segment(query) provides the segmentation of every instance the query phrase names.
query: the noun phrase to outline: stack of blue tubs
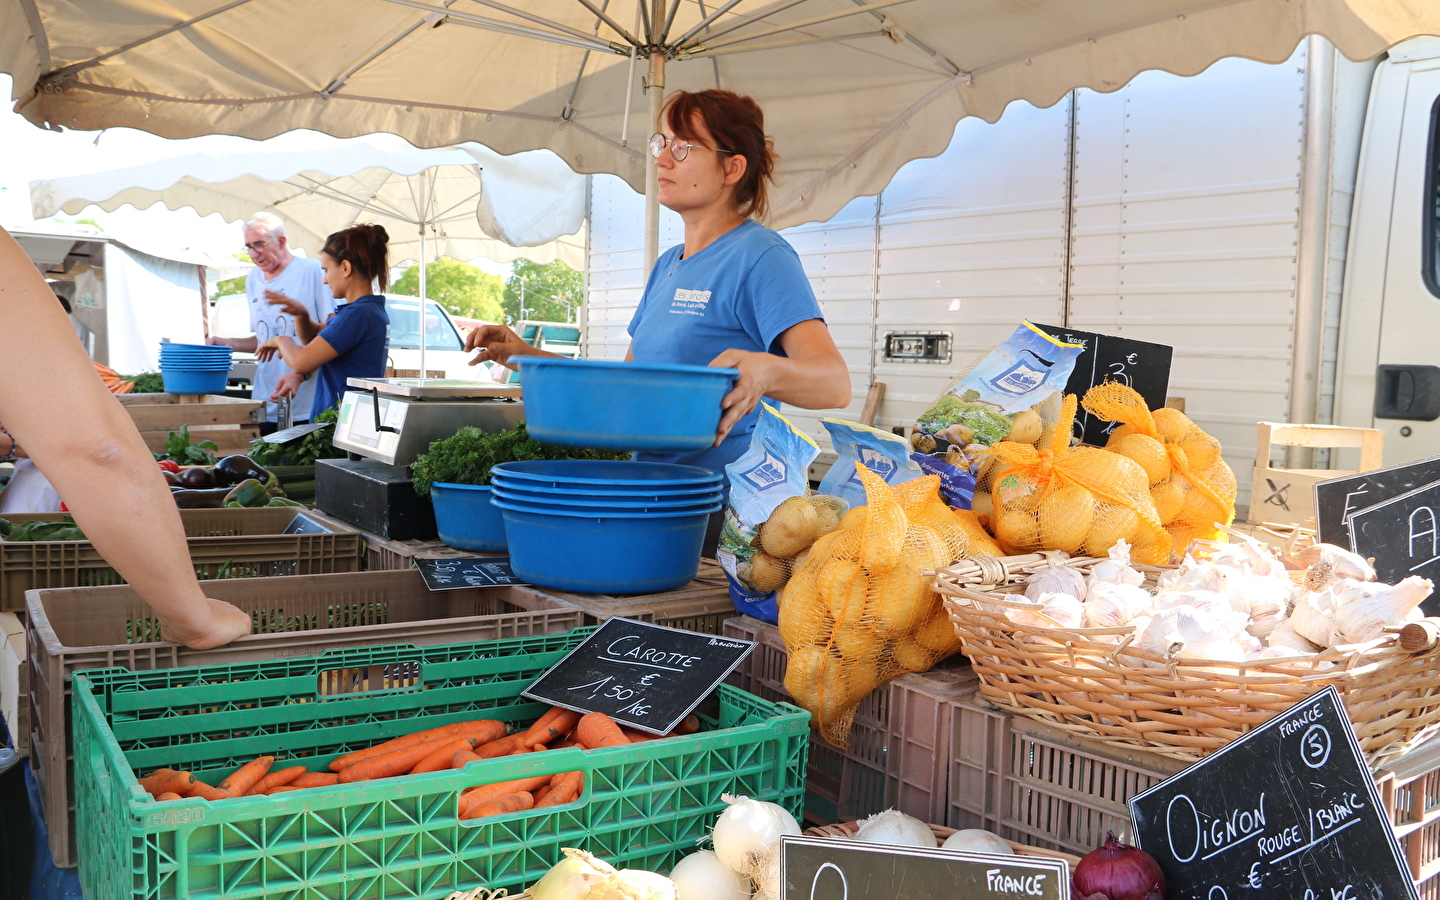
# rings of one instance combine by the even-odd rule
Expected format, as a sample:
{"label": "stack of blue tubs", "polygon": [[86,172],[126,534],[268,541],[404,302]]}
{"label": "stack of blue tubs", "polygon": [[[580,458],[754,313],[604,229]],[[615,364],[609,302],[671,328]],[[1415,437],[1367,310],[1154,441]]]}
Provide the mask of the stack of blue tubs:
{"label": "stack of blue tubs", "polygon": [[721,474],[699,467],[626,461],[548,460],[502,463],[491,470],[492,502],[502,513],[512,569],[516,575],[537,586],[583,593],[642,594],[675,589],[695,579],[709,516],[723,507],[724,491]]}
{"label": "stack of blue tubs", "polygon": [[194,394],[223,393],[226,389],[231,368],[232,348],[225,346],[196,345],[162,342],[160,348],[160,367],[166,392],[172,394]]}

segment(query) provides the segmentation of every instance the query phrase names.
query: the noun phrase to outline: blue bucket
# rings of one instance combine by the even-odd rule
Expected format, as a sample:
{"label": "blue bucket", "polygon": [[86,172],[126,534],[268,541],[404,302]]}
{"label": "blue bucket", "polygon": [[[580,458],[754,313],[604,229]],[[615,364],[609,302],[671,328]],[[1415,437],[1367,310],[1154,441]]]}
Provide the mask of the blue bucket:
{"label": "blue bucket", "polygon": [[499,511],[491,504],[491,487],[487,486],[437,482],[431,484],[431,494],[439,539],[447,546],[481,552],[505,552],[507,547],[504,522]]}
{"label": "blue bucket", "polygon": [[492,485],[494,498],[514,505],[549,510],[581,510],[604,514],[610,511],[621,512],[662,512],[696,510],[712,507],[723,500],[723,492],[718,490],[697,497],[656,499],[623,497],[617,498],[613,495],[588,495],[576,493],[569,496],[537,495],[525,491],[506,488],[499,485]]}
{"label": "blue bucket", "polygon": [[224,393],[228,384],[228,369],[211,371],[161,368],[165,392],[172,394],[197,394]]}
{"label": "blue bucket", "polygon": [[588,492],[610,491],[629,492],[639,490],[669,493],[671,489],[715,488],[722,484],[722,475],[706,468],[673,464],[624,461],[583,460],[535,460],[503,463],[493,467],[491,476],[507,482],[523,483],[568,490],[582,489]]}
{"label": "blue bucket", "polygon": [[537,440],[567,446],[608,449],[670,451],[699,450],[713,445],[721,414],[720,403],[739,377],[739,370],[706,367],[525,356],[517,358],[523,377],[523,395],[528,433]]}
{"label": "blue bucket", "polygon": [[510,493],[524,494],[538,502],[557,502],[543,498],[572,498],[581,496],[597,500],[603,498],[619,501],[697,501],[724,491],[720,484],[680,489],[632,489],[598,490],[582,485],[555,487],[534,483],[504,479],[492,472],[492,486]]}
{"label": "blue bucket", "polygon": [[496,499],[493,504],[501,510],[514,574],[539,587],[585,593],[614,594],[645,594],[673,590],[693,580],[698,572],[701,550],[710,514],[722,508],[719,502],[695,511],[630,513],[541,510]]}

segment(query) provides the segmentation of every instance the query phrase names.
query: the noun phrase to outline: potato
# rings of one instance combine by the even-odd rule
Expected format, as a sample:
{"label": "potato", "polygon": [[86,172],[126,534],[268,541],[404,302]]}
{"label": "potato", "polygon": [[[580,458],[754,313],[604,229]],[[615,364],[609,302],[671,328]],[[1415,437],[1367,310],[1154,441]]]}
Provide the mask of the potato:
{"label": "potato", "polygon": [[932,453],[936,448],[936,440],[932,435],[917,430],[910,435],[910,447],[912,451],[924,454]]}
{"label": "potato", "polygon": [[815,707],[822,676],[826,674],[827,660],[833,661],[822,647],[795,647],[789,651],[786,675],[784,680],[785,688],[796,700],[799,705],[808,709]]}
{"label": "potato", "polygon": [[1183,413],[1173,408],[1165,407],[1151,411],[1156,427],[1163,439],[1170,442],[1179,443],[1197,426]]}
{"label": "potato", "polygon": [[841,519],[841,512],[837,510],[835,506],[823,500],[812,497],[811,500],[816,509],[817,521],[815,532],[817,539],[836,531],[839,527]]}
{"label": "potato", "polygon": [[1186,480],[1185,484],[1187,488],[1182,509],[1175,519],[1189,522],[1204,529],[1210,528],[1214,523],[1226,521],[1225,511],[1204,493]]}
{"label": "potato", "polygon": [[1019,413],[1014,417],[1011,429],[1004,439],[1008,441],[1034,445],[1040,438],[1044,429],[1044,423],[1039,414],[1033,410],[1026,410]]}
{"label": "potato", "polygon": [[921,568],[909,560],[902,560],[885,575],[871,578],[871,614],[877,630],[888,637],[897,638],[910,632],[920,625],[934,601],[930,578],[923,575]]}
{"label": "potato", "polygon": [[1040,502],[1038,513],[1038,532],[1039,550],[1060,550],[1072,554],[1077,552],[1089,534],[1094,522],[1096,502],[1090,491],[1076,485],[1066,485],[1052,488]]}
{"label": "potato", "polygon": [[750,583],[759,591],[764,592],[774,591],[783,587],[790,577],[791,569],[788,560],[778,560],[762,551],[756,551],[751,561]]}
{"label": "potato", "polygon": [[1180,513],[1184,503],[1186,491],[1174,480],[1184,476],[1175,476],[1151,487],[1152,498],[1155,503],[1161,525],[1170,524]]}
{"label": "potato", "polygon": [[869,511],[860,548],[860,562],[870,574],[882,574],[895,564],[902,551],[908,524],[902,508],[887,485],[879,485],[890,496],[873,496],[867,507]]}
{"label": "potato", "polygon": [[828,612],[819,597],[814,576],[808,573],[797,573],[786,584],[777,598],[779,631],[788,649],[809,643],[817,624]]}
{"label": "potato", "polygon": [[858,626],[865,614],[869,580],[856,560],[832,559],[821,571],[818,582],[819,595],[831,615],[835,618],[838,628],[850,628]]}
{"label": "potato", "polygon": [[971,510],[978,516],[984,515],[988,517],[993,515],[993,502],[991,493],[980,492],[976,492],[973,497],[971,506]]}
{"label": "potato", "polygon": [[1130,435],[1138,433],[1133,425],[1125,424],[1119,424],[1110,434],[1106,445],[1106,449],[1111,449],[1117,442]]}
{"label": "potato", "polygon": [[1096,506],[1093,525],[1081,549],[1084,555],[1094,557],[1105,557],[1116,542],[1122,539],[1130,541],[1141,524],[1138,513],[1128,507],[1122,506],[1104,501],[1099,501]]}
{"label": "potato", "polygon": [[818,515],[814,505],[805,497],[791,497],[779,504],[760,528],[759,538],[764,552],[777,559],[789,558],[810,546],[817,537]]}
{"label": "potato", "polygon": [[1171,473],[1171,463],[1165,446],[1159,441],[1147,435],[1136,433],[1125,437],[1107,445],[1107,449],[1133,460],[1145,470],[1148,484],[1154,485],[1168,478]]}
{"label": "potato", "polygon": [[913,640],[906,639],[897,643],[892,651],[892,657],[898,666],[908,672],[921,672],[929,669],[934,658],[934,652],[923,647]]}
{"label": "potato", "polygon": [[995,535],[1000,542],[1007,547],[1022,552],[1029,552],[1039,549],[1039,527],[1036,515],[1032,510],[1002,507],[997,509],[992,519]]}
{"label": "potato", "polygon": [[961,647],[959,639],[952,623],[942,606],[934,615],[927,619],[922,627],[915,632],[914,639],[921,646],[933,652],[949,655],[960,651]]}
{"label": "potato", "polygon": [[1039,503],[1041,492],[1039,483],[1031,477],[1015,472],[1011,472],[1002,475],[994,486],[992,493],[996,505],[1007,510],[1034,510]]}
{"label": "potato", "polygon": [[1220,442],[1197,427],[1176,443],[1185,452],[1187,460],[1193,472],[1202,473],[1212,468],[1219,459],[1222,449]]}
{"label": "potato", "polygon": [[931,571],[943,568],[954,561],[945,538],[935,528],[917,524],[911,525],[907,532],[904,551],[906,557],[923,571]]}
{"label": "potato", "polygon": [[878,656],[884,645],[884,641],[880,635],[866,627],[836,629],[833,635],[832,651],[845,659],[872,659]]}

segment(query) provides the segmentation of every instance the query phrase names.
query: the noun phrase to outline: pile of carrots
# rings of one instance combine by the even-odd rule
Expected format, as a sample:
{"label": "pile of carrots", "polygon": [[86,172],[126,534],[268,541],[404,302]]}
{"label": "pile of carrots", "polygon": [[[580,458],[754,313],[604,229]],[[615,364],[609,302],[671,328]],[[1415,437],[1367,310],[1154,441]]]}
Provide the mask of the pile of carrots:
{"label": "pile of carrots", "polygon": [[113,394],[122,394],[132,392],[135,386],[135,382],[121,378],[115,370],[95,362],[94,366],[109,391]]}
{"label": "pile of carrots", "polygon": [[[259,795],[270,795],[310,788],[460,768],[472,761],[577,746],[588,751],[657,738],[651,735],[624,728],[602,713],[583,714],[554,706],[527,729],[510,734],[506,723],[496,720],[474,720],[423,730],[337,757],[329,765],[330,772],[310,772],[303,765],[274,769],[275,756],[263,756],[244,764],[214,787],[195,778],[193,773],[161,767],[139,782],[158,802],[196,797],[212,801]],[[575,771],[466,788],[460,793],[459,819],[469,819],[576,801],[583,790],[583,773]],[[690,715],[670,737],[698,731],[699,719]]]}

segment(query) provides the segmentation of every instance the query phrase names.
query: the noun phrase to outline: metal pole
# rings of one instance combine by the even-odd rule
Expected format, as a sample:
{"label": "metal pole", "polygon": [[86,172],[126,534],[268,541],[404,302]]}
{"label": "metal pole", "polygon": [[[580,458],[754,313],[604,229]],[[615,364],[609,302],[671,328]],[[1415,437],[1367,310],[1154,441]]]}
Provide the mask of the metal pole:
{"label": "metal pole", "polygon": [[420,348],[419,359],[420,370],[419,376],[422,381],[426,378],[426,322],[427,286],[425,232],[425,226],[422,221],[419,231],[419,341]]}
{"label": "metal pole", "polygon": [[[645,202],[645,236],[643,281],[647,279],[657,260],[659,232],[658,169],[653,159],[647,158]],[[649,72],[645,88],[649,106],[651,134],[662,131],[660,119],[663,105],[665,81],[665,62],[663,50],[651,51]]]}

